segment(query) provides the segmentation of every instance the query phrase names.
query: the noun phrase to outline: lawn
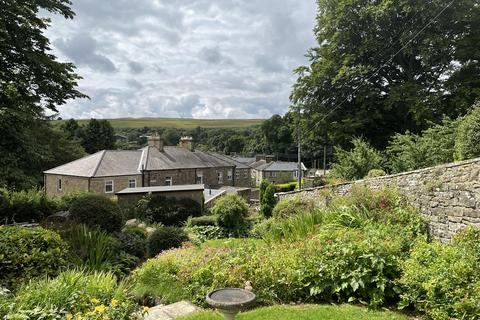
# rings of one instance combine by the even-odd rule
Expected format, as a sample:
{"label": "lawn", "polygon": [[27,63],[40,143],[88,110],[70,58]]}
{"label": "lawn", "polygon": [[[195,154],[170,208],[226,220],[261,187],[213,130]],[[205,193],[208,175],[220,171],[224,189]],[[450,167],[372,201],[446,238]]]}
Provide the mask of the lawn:
{"label": "lawn", "polygon": [[[157,127],[186,129],[190,129],[198,127],[209,128],[244,128],[256,125],[259,125],[265,120],[261,119],[200,119],[178,118],[120,118],[116,119],[108,119],[114,128],[139,128],[148,127],[153,128]],[[79,124],[86,124],[90,119],[78,119]],[[57,120],[56,123],[60,123],[66,120]]]}
{"label": "lawn", "polygon": [[[387,320],[406,320],[410,317],[389,311],[373,311],[360,307],[348,305],[303,305],[301,306],[277,306],[258,309],[240,314],[236,319],[243,320],[289,320],[293,319],[310,320]],[[178,319],[181,320],[220,320],[224,318],[217,312],[211,311],[207,311],[198,314]]]}

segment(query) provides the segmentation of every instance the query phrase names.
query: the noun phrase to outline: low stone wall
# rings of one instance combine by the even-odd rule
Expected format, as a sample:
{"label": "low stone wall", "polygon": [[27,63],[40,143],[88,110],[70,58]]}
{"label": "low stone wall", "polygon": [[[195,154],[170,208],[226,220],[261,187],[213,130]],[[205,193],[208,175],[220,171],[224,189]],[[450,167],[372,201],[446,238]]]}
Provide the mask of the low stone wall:
{"label": "low stone wall", "polygon": [[443,242],[448,241],[459,230],[468,225],[480,226],[480,158],[433,167],[392,175],[369,179],[359,180],[354,182],[325,187],[307,189],[300,191],[276,194],[278,198],[298,197],[312,199],[318,202],[325,202],[325,189],[338,195],[346,195],[356,183],[374,189],[379,189],[385,187],[395,187],[410,200],[412,204],[418,208],[427,222],[432,235]]}

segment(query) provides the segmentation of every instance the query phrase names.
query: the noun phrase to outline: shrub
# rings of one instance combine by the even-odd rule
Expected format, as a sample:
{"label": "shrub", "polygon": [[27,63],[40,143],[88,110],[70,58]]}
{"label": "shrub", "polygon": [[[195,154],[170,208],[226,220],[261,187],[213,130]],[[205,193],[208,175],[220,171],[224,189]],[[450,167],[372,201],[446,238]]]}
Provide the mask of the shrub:
{"label": "shrub", "polygon": [[193,243],[198,245],[208,240],[220,239],[228,236],[224,229],[218,226],[208,225],[198,225],[194,226],[191,226],[184,229],[188,234],[190,239]]}
{"label": "shrub", "polygon": [[373,178],[383,176],[387,175],[386,174],[386,172],[384,170],[380,169],[373,169],[369,171],[366,177],[367,178]]}
{"label": "shrub", "polygon": [[148,257],[153,257],[161,252],[172,248],[176,248],[181,246],[183,242],[188,241],[188,237],[186,233],[181,228],[170,226],[165,226],[159,228],[150,235],[147,240],[147,253]]}
{"label": "shrub", "polygon": [[352,139],[353,149],[349,150],[345,150],[337,147],[335,147],[335,155],[336,161],[333,165],[331,173],[337,177],[348,180],[354,180],[364,178],[370,170],[382,168],[382,156],[379,151],[370,146],[370,144],[361,138]]}
{"label": "shrub", "polygon": [[457,235],[450,244],[445,245],[437,242],[429,243],[420,240],[415,246],[409,259],[403,265],[403,275],[399,282],[402,287],[402,300],[400,306],[404,307],[410,305],[414,306],[417,311],[425,312],[431,319],[477,319],[480,312],[480,230],[469,227]]}
{"label": "shrub", "polygon": [[262,215],[266,218],[268,218],[272,216],[272,212],[274,207],[275,207],[276,202],[275,195],[275,189],[273,185],[269,184],[265,190],[260,205],[260,211]]}
{"label": "shrub", "polygon": [[212,215],[207,215],[209,216],[191,217],[187,220],[187,226],[191,227],[194,226],[213,226],[217,225],[217,221],[218,219],[216,216]]}
{"label": "shrub", "polygon": [[120,241],[120,249],[123,251],[140,259],[144,259],[146,256],[146,246],[147,236],[145,230],[139,227],[135,227],[127,226],[120,232],[116,234],[117,237]]}
{"label": "shrub", "polygon": [[130,294],[130,287],[125,281],[118,282],[116,277],[112,274],[107,272],[98,272],[90,273],[83,271],[66,271],[59,274],[56,278],[33,281],[19,290],[14,299],[13,308],[8,315],[8,319],[90,319],[119,320],[140,319],[140,314],[135,318],[135,313],[137,308]]}
{"label": "shrub", "polygon": [[57,233],[39,227],[35,228],[13,227],[0,226],[0,287],[4,287],[11,288],[15,287],[25,280],[46,275],[56,275],[62,267],[66,266],[67,262],[67,244],[60,237]]}
{"label": "shrub", "polygon": [[[167,303],[172,299],[188,299],[196,303],[204,303],[204,296],[211,290],[221,287],[242,287],[246,281],[251,281],[260,304],[289,303],[352,302],[366,303],[372,306],[391,305],[398,301],[398,282],[401,264],[408,256],[416,237],[425,237],[425,230],[417,224],[420,219],[417,214],[408,207],[388,207],[397,198],[385,196],[386,200],[379,200],[378,206],[358,208],[354,205],[324,208],[304,213],[288,219],[268,219],[255,226],[252,232],[259,231],[275,241],[230,240],[203,243],[200,248],[186,248],[165,252],[156,259],[149,261],[133,275],[138,295],[155,295]],[[357,212],[360,218],[354,223],[345,217],[343,213]],[[366,203],[378,204],[374,200],[382,197],[374,192]],[[358,199],[351,197],[350,203],[359,203]],[[383,203],[389,204],[383,208]]]}
{"label": "shrub", "polygon": [[290,183],[278,184],[274,185],[275,189],[275,192],[279,193],[280,192],[285,192],[294,191],[297,187],[298,182],[288,182]]}
{"label": "shrub", "polygon": [[221,287],[242,287],[247,280],[252,282],[259,302],[263,304],[286,303],[302,303],[360,301],[376,306],[396,302],[395,282],[399,275],[399,260],[407,254],[402,248],[400,238],[395,235],[396,228],[380,228],[376,226],[366,229],[348,229],[326,228],[317,233],[315,237],[307,238],[291,243],[282,242],[270,243],[244,241],[233,246],[227,245],[211,247],[206,245],[201,249],[182,249],[164,253],[154,260],[149,261],[134,273],[137,295],[155,295],[165,303],[178,299],[188,299],[196,303],[204,304],[204,296],[211,290]]}
{"label": "shrub", "polygon": [[183,224],[190,216],[195,217],[202,214],[202,208],[199,203],[191,199],[182,199],[168,198],[160,196],[146,196],[144,199],[140,200],[137,206],[137,217],[143,220],[146,220],[152,223],[160,223],[169,226],[178,226]]}
{"label": "shrub", "polygon": [[73,201],[70,210],[71,217],[74,221],[88,225],[88,226],[97,227],[108,232],[113,232],[121,230],[123,220],[121,210],[118,205],[109,199],[102,196],[94,195],[85,195]]}
{"label": "shrub", "polygon": [[241,197],[235,194],[231,193],[218,200],[215,204],[211,211],[214,215],[218,217],[218,225],[223,228],[228,232],[238,236],[243,228],[245,224],[245,219],[248,214],[248,206],[245,200]]}
{"label": "shrub", "polygon": [[295,216],[302,212],[311,211],[314,207],[313,201],[304,200],[298,197],[294,197],[292,198],[288,198],[281,201],[276,204],[272,211],[273,217],[278,218],[286,218]]}
{"label": "shrub", "polygon": [[25,222],[29,222],[33,221],[38,222],[44,218],[54,213],[57,209],[56,202],[46,196],[42,190],[37,189],[33,189],[22,191],[10,191],[4,188],[0,188],[0,223]]}
{"label": "shrub", "polygon": [[480,103],[465,117],[461,120],[457,130],[457,135],[455,139],[455,160],[459,161],[474,158],[480,156]]}
{"label": "shrub", "polygon": [[455,139],[455,132],[458,122],[445,118],[441,124],[435,125],[424,131],[419,135],[412,134],[408,132],[404,134],[397,134],[391,139],[387,148],[388,166],[392,172],[397,173],[433,166],[454,161],[453,158]]}

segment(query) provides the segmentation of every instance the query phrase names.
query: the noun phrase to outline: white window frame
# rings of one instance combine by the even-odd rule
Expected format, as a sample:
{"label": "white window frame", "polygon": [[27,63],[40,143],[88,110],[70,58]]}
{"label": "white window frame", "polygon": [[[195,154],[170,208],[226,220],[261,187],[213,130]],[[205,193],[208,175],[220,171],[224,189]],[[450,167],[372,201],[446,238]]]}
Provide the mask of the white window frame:
{"label": "white window frame", "polygon": [[239,180],[240,176],[240,170],[239,169],[235,169],[235,176],[236,180]]}
{"label": "white window frame", "polygon": [[63,183],[62,178],[58,178],[57,181],[57,189],[58,191],[62,191]]}
{"label": "white window frame", "polygon": [[[136,188],[136,179],[129,179],[129,188]],[[133,181],[133,185],[132,187],[132,183]]]}
{"label": "white window frame", "polygon": [[248,169],[244,169],[243,172],[244,170],[244,179],[247,179],[248,177]]}
{"label": "white window frame", "polygon": [[173,178],[172,176],[168,176],[166,177],[165,178],[165,186],[172,186],[173,184]]}
{"label": "white window frame", "polygon": [[300,177],[299,176],[299,171],[297,170],[296,169],[293,173],[293,177],[296,178]]}
{"label": "white window frame", "polygon": [[[112,180],[105,180],[105,193],[114,193],[114,181]],[[107,190],[107,186],[110,185],[111,183],[111,191],[109,191]]]}
{"label": "white window frame", "polygon": [[233,170],[229,169],[228,171],[227,169],[227,179],[228,181],[232,181],[233,179]]}
{"label": "white window frame", "polygon": [[217,171],[218,184],[223,184],[223,172],[219,171],[218,173]]}

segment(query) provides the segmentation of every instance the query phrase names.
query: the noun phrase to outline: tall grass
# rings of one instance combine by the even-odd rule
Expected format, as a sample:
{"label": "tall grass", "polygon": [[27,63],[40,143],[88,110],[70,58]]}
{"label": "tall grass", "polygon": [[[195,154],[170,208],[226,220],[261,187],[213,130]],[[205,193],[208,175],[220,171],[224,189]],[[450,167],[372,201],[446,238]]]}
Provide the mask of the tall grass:
{"label": "tall grass", "polygon": [[71,245],[71,259],[74,264],[80,267],[85,267],[92,270],[102,270],[107,269],[109,263],[115,256],[118,251],[119,243],[117,239],[98,229],[93,229],[81,224],[71,226],[63,235],[64,239]]}

